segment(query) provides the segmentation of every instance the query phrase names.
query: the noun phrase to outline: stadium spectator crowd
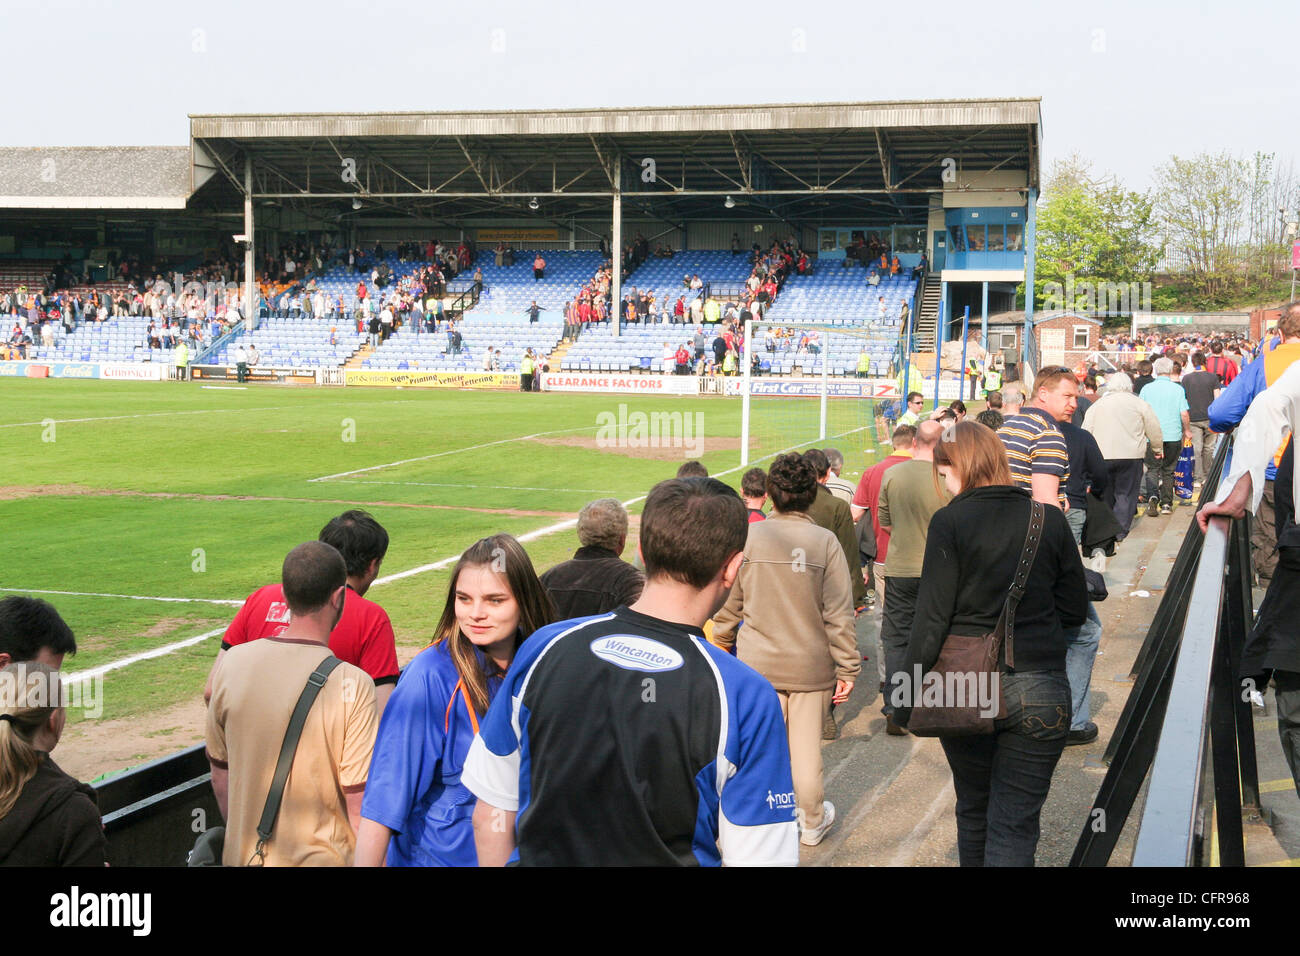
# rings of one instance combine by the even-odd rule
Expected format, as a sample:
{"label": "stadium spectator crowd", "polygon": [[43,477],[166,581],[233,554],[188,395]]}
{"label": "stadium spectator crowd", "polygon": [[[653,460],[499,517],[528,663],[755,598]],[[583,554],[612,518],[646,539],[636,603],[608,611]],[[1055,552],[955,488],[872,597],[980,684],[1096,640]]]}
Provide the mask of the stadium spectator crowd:
{"label": "stadium spectator crowd", "polygon": [[[784,454],[742,476],[738,493],[691,460],[650,490],[640,524],[637,566],[622,559],[629,542],[628,514],[614,498],[591,501],[578,516],[578,552],[539,576],[521,543],[502,533],[468,547],[451,573],[433,643],[400,671],[392,622],[368,596],[388,552],[388,532],[366,512],[346,511],[286,556],[280,582],[254,590],[229,626],[205,687],[207,751],[226,828],[220,859],[227,865],[796,864],[798,844],[818,845],[837,821],[825,796],[820,742],[838,733],[834,709],[862,682],[856,618],[883,595],[879,681],[887,733],[906,736],[917,713],[908,680],[935,667],[948,635],[989,633],[1015,580],[1014,630],[999,631],[1005,651],[997,678],[1007,705],[985,737],[940,736],[956,787],[961,865],[1032,865],[1054,768],[1065,747],[1097,739],[1087,694],[1100,631],[1081,557],[1122,540],[1133,518],[1132,494],[1148,445],[1159,468],[1199,421],[1213,434],[1232,424],[1300,358],[1300,304],[1285,312],[1271,341],[1227,382],[1206,367],[1205,342],[1195,341],[1178,383],[1174,348],[1152,362],[1153,379],[1137,395],[1127,371],[1045,367],[1029,387],[1015,382],[988,396],[995,429],[969,416],[961,400],[928,414],[919,406],[892,432],[893,451],[852,485],[838,478],[845,457],[837,448]],[[75,865],[103,862],[105,850],[91,791],[61,772],[49,757],[64,728],[60,700],[27,700],[9,675],[22,666],[48,677],[77,646],[54,607],[35,598],[0,600],[0,863]],[[283,803],[269,835],[260,819],[267,792],[280,789]],[[299,772],[272,783],[284,753]],[[1076,426],[1084,382],[1095,397]],[[301,734],[279,733],[297,710]],[[599,795],[575,808],[574,792]]]}

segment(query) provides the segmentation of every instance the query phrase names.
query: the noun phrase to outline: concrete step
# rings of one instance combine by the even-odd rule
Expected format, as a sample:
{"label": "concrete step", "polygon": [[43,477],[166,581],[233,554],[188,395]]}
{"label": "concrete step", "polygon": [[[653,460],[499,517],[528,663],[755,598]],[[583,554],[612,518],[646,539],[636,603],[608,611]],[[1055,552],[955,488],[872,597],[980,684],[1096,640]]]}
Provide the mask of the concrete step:
{"label": "concrete step", "polygon": [[368,344],[363,344],[354,355],[350,357],[344,365],[344,369],[349,369],[360,368],[364,360],[375,352],[374,348]]}

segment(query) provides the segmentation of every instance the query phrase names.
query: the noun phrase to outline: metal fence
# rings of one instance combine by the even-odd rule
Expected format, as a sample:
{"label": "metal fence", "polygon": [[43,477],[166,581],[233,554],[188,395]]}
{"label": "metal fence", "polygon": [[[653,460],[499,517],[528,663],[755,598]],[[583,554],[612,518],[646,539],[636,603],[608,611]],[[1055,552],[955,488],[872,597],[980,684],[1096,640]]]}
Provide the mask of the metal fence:
{"label": "metal fence", "polygon": [[[1071,866],[1104,866],[1109,861],[1150,771],[1148,794],[1139,820],[1134,866],[1208,866],[1210,834],[1216,834],[1220,865],[1244,866],[1243,818],[1259,818],[1259,789],[1250,701],[1237,692],[1236,673],[1253,614],[1249,564],[1249,516],[1238,520],[1214,519],[1204,536],[1194,527],[1185,537],[1167,581],[1166,590],[1132,670],[1134,684],[1106,753],[1107,771],[1072,857]],[[1197,508],[1213,499],[1232,443],[1230,434],[1221,441],[1214,465],[1206,479]]]}

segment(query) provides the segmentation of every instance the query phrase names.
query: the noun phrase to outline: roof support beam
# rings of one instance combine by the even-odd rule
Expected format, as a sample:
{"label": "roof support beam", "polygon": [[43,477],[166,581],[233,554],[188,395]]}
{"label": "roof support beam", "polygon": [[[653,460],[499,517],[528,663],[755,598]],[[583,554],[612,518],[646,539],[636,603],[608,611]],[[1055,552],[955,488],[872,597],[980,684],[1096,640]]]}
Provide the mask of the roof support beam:
{"label": "roof support beam", "polygon": [[456,137],[456,142],[464,154],[470,166],[474,171],[485,191],[491,195],[492,190],[488,182],[484,177],[481,167],[481,159],[476,159],[471,153],[461,137]]}
{"label": "roof support beam", "polygon": [[881,130],[878,128],[874,130],[877,147],[882,170],[882,179],[887,190],[891,188],[891,180],[892,152],[887,151],[885,141]]}

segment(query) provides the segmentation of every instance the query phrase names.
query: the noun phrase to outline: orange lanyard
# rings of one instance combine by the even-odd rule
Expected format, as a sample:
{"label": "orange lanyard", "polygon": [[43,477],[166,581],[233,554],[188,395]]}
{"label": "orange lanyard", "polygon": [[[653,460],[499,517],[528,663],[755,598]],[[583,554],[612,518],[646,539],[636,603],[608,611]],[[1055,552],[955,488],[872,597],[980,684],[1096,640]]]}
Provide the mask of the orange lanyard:
{"label": "orange lanyard", "polygon": [[462,677],[454,688],[445,714],[444,733],[449,733],[451,714],[458,691],[464,701],[470,720],[472,728],[475,734],[479,734],[479,722],[475,711],[471,703],[466,686]]}

